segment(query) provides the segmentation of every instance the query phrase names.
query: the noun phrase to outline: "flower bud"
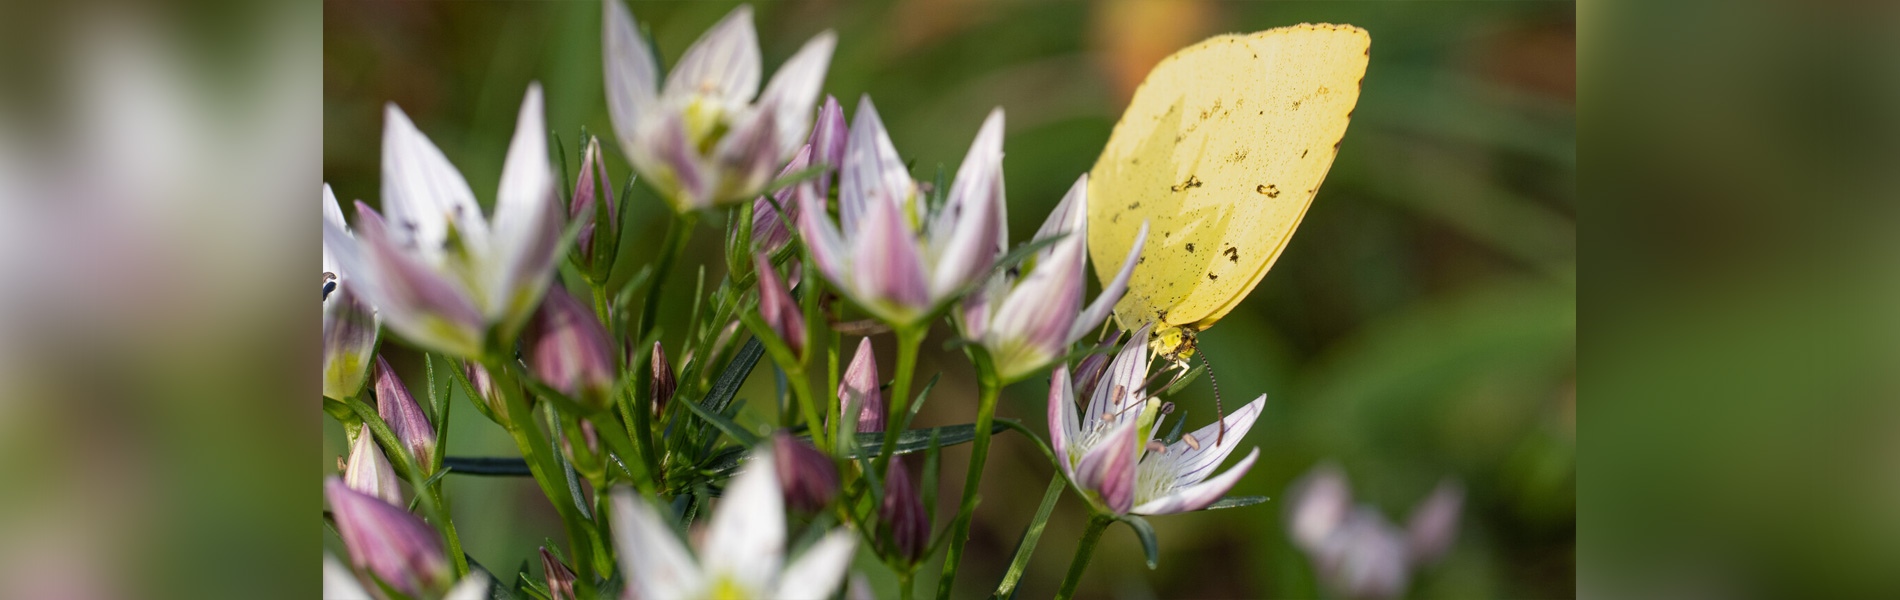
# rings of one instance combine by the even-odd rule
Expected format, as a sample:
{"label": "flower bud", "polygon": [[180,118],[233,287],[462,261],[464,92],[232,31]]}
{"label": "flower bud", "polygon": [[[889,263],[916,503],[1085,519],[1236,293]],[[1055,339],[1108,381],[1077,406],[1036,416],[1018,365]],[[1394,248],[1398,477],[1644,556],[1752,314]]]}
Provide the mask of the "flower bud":
{"label": "flower bud", "polygon": [[1351,491],[1345,475],[1336,465],[1323,464],[1293,484],[1288,494],[1291,501],[1288,505],[1286,517],[1289,532],[1296,545],[1309,552],[1316,552],[1341,524],[1352,507]]}
{"label": "flower bud", "polygon": [[[324,287],[322,314],[323,360],[323,396],[339,400],[354,396],[361,391],[367,378],[380,327],[380,320],[372,307],[350,279],[352,274],[344,270],[330,243],[325,242],[322,255]],[[335,229],[333,235],[340,233],[339,238],[350,237],[339,205],[329,185],[323,186],[323,216],[326,227]]]}
{"label": "flower bud", "polygon": [[552,555],[544,545],[538,550],[544,569],[547,584],[552,600],[577,600],[574,585],[577,578],[576,574]]}
{"label": "flower bud", "polygon": [[653,345],[651,363],[652,377],[650,387],[650,400],[651,408],[655,417],[660,416],[674,395],[678,387],[674,369],[665,353],[661,344],[656,341]]}
{"label": "flower bud", "polygon": [[889,463],[879,515],[888,528],[890,549],[905,560],[913,561],[921,557],[929,542],[931,519],[924,511],[924,506],[902,456],[895,456]]}
{"label": "flower bud", "polygon": [[324,483],[325,496],[333,512],[335,524],[344,546],[356,567],[371,574],[392,589],[412,597],[436,597],[451,587],[453,574],[441,542],[433,529],[412,514],[379,498],[352,489],[340,479],[329,476]]}
{"label": "flower bud", "polygon": [[393,468],[369,431],[365,430],[359,434],[353,444],[344,473],[344,481],[350,488],[382,499],[392,504],[402,504],[397,477]]}
{"label": "flower bud", "polygon": [[807,443],[798,441],[788,434],[781,432],[773,436],[774,452],[778,475],[787,505],[804,513],[817,513],[830,504],[837,494],[839,486],[839,477],[836,467],[830,459]]}
{"label": "flower bud", "polygon": [[811,151],[810,162],[826,167],[815,179],[815,194],[821,199],[828,197],[833,179],[844,160],[849,131],[841,105],[834,96],[827,95],[821,107],[809,141]]}
{"label": "flower bud", "polygon": [[[607,268],[611,268],[618,231],[617,216],[612,184],[603,160],[598,139],[589,137],[580,171],[569,206],[569,219],[581,223],[573,253],[582,272],[592,280],[604,280]],[[608,219],[605,229],[598,228],[596,222],[597,210],[603,207]],[[596,265],[594,261],[597,254],[604,258],[603,264]]]}
{"label": "flower bud", "polygon": [[428,471],[433,463],[436,439],[435,430],[415,399],[384,358],[378,354],[374,369],[374,386],[379,415],[387,424],[398,441],[406,447],[418,469]]}
{"label": "flower bud", "polygon": [[869,338],[863,338],[852,360],[842,378],[838,392],[841,403],[841,415],[848,419],[852,410],[857,410],[856,427],[857,433],[880,432],[885,428],[885,405],[881,395],[875,358]]}
{"label": "flower bud", "polygon": [[760,296],[759,310],[765,322],[791,351],[796,359],[802,361],[806,350],[806,331],[802,313],[797,303],[792,298],[765,254],[755,254],[755,268],[757,273]]}
{"label": "flower bud", "polygon": [[[789,243],[791,236],[790,229],[796,221],[799,209],[792,195],[793,189],[799,185],[784,186],[772,194],[770,199],[763,195],[755,200],[752,208],[753,220],[751,234],[752,252],[761,255],[775,254]],[[806,170],[809,166],[811,145],[801,149],[779,174],[781,178]],[[784,209],[783,216],[779,209]]]}
{"label": "flower bud", "polygon": [[549,290],[541,307],[535,314],[523,336],[524,348],[529,367],[540,380],[591,410],[599,410],[611,404],[610,397],[616,374],[614,345],[604,328],[588,308],[558,285]]}
{"label": "flower bud", "polygon": [[1080,361],[1074,372],[1073,379],[1073,390],[1083,394],[1093,393],[1108,365],[1114,353],[1109,351],[1119,346],[1120,340],[1123,336],[1123,332],[1118,331],[1103,341],[1096,347],[1105,351],[1088,355]]}
{"label": "flower bud", "polygon": [[492,420],[504,427],[508,427],[510,422],[505,401],[492,376],[480,363],[470,360],[463,360],[460,365],[476,397],[476,406]]}

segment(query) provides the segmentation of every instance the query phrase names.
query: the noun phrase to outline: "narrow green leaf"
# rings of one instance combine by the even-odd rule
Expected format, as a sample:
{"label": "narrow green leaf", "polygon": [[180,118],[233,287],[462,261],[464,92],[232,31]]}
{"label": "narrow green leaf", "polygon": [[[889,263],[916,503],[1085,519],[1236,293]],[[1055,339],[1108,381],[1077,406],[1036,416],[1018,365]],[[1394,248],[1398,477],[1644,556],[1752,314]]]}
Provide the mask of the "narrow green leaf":
{"label": "narrow green leaf", "polygon": [[1164,444],[1173,444],[1177,442],[1181,439],[1183,426],[1186,421],[1187,410],[1182,409],[1179,415],[1175,415],[1176,419],[1173,427],[1169,433],[1164,437]]}
{"label": "narrow green leaf", "polygon": [[487,476],[531,476],[531,472],[524,459],[516,457],[446,457],[444,461],[444,472],[451,472],[462,475]]}
{"label": "narrow green leaf", "polygon": [[1186,373],[1173,382],[1160,393],[1161,396],[1171,396],[1177,393],[1191,384],[1205,371],[1205,363],[1192,368]]}
{"label": "narrow green leaf", "polygon": [[1158,541],[1151,525],[1142,517],[1135,515],[1124,515],[1116,518],[1119,522],[1127,523],[1137,536],[1143,546],[1147,566],[1152,570],[1156,568],[1158,559]]}
{"label": "narrow green leaf", "polygon": [[692,413],[734,439],[744,446],[749,447],[757,443],[758,439],[755,435],[730,419],[697,402],[688,401],[679,403],[687,407]]}
{"label": "narrow green leaf", "polygon": [[903,425],[905,431],[909,431],[912,423],[921,410],[930,392],[940,379],[942,373],[937,373],[922,387],[912,402],[910,406]]}
{"label": "narrow green leaf", "polygon": [[933,427],[925,453],[925,459],[921,474],[921,490],[926,518],[934,522],[938,486],[939,452],[941,447],[940,438],[943,429]]}
{"label": "narrow green leaf", "polygon": [[1066,483],[1061,473],[1057,473],[1051,481],[1035,516],[1025,528],[1013,554],[1009,567],[995,592],[992,596],[992,600],[1001,600],[1012,598],[1023,573],[1027,566]]}
{"label": "narrow green leaf", "polygon": [[714,412],[721,411],[728,405],[765,352],[763,344],[755,337],[749,339],[740,349],[725,369],[718,377],[703,402],[704,408]]}
{"label": "narrow green leaf", "polygon": [[1266,496],[1227,496],[1204,508],[1203,510],[1212,510],[1242,507],[1263,503],[1271,499]]}

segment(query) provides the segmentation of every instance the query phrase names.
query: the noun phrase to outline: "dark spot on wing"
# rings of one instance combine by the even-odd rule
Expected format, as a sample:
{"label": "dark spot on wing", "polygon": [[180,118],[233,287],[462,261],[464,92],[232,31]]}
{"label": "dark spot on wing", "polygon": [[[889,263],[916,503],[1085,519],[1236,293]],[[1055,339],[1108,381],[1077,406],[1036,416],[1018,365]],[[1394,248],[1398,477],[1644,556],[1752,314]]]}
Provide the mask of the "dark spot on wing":
{"label": "dark spot on wing", "polygon": [[1134,210],[1140,208],[1140,202],[1139,201],[1129,204],[1127,207],[1128,210]]}
{"label": "dark spot on wing", "polygon": [[1229,246],[1224,252],[1225,255],[1229,257],[1230,261],[1237,263],[1238,259],[1238,253],[1237,248]]}
{"label": "dark spot on wing", "polygon": [[1244,161],[1248,155],[1248,150],[1244,149],[1241,149],[1236,151],[1231,155],[1229,160],[1236,163]]}
{"label": "dark spot on wing", "polygon": [[1308,154],[1310,151],[1310,149],[1303,149],[1300,158],[1306,158]]}
{"label": "dark spot on wing", "polygon": [[1193,243],[1189,243],[1184,246],[1188,253],[1192,253],[1195,251],[1195,247]]}
{"label": "dark spot on wing", "polygon": [[1219,277],[1211,272],[1210,271],[1207,275],[1207,276],[1209,280],[1217,280],[1218,278]]}
{"label": "dark spot on wing", "polygon": [[1268,184],[1263,184],[1256,187],[1257,193],[1263,194],[1271,198],[1277,198],[1280,193],[1276,185]]}
{"label": "dark spot on wing", "polygon": [[1304,100],[1294,100],[1291,105],[1291,110],[1298,110],[1301,106]]}

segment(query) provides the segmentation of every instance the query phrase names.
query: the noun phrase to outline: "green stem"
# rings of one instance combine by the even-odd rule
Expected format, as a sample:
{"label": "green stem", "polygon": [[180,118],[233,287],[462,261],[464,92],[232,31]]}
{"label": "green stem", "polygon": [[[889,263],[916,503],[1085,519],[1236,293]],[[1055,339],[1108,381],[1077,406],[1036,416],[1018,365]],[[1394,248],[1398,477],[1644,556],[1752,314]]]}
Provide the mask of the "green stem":
{"label": "green stem", "polygon": [[635,399],[631,404],[630,410],[633,430],[630,434],[634,441],[639,455],[636,459],[643,462],[648,474],[651,490],[661,490],[663,474],[661,470],[659,458],[654,448],[651,422],[652,404],[649,398],[643,398],[639,389],[631,392]]}
{"label": "green stem", "polygon": [[796,401],[800,404],[807,426],[808,432],[812,437],[813,445],[818,448],[829,448],[829,437],[819,414],[815,399],[809,388],[810,382],[804,370],[800,369],[787,371],[787,385],[791,388]]}
{"label": "green stem", "polygon": [[1066,600],[1072,597],[1088,565],[1095,547],[1108,526],[1114,521],[1113,517],[1093,513],[1080,541],[1068,572],[1055,598],[1059,600]]}
{"label": "green stem", "polygon": [[646,293],[637,330],[636,340],[644,340],[653,326],[657,313],[662,285],[690,238],[698,218],[698,214],[694,212],[687,212],[670,221],[662,246],[662,253],[658,260],[652,278],[648,280]]}
{"label": "green stem", "polygon": [[576,583],[587,590],[583,597],[592,597],[592,537],[574,512],[570,493],[564,493],[565,479],[555,480],[561,471],[544,449],[559,451],[550,445],[540,430],[513,373],[504,361],[492,358],[484,362],[503,398],[509,425],[506,429],[514,439],[529,467],[532,475],[562,520],[568,535],[578,577]]}
{"label": "green stem", "polygon": [[884,473],[893,454],[905,423],[910,401],[909,390],[914,373],[920,345],[928,331],[928,325],[913,325],[897,329],[898,352],[896,377],[889,397],[884,440],[874,461],[874,468],[879,473]]}
{"label": "green stem", "polygon": [[1052,479],[1036,515],[1027,527],[1006,573],[992,597],[992,600],[1000,600],[1010,598],[1013,594],[1046,526],[1048,520],[1066,484],[1062,473],[1057,473]]}
{"label": "green stem", "polygon": [[911,600],[914,596],[914,572],[906,570],[898,572],[899,590],[899,596],[901,600]]}
{"label": "green stem", "polygon": [[445,494],[443,490],[443,479],[437,479],[435,483],[430,486],[433,499],[441,516],[441,522],[458,580],[468,574],[469,569],[467,557],[461,545],[457,530],[452,520],[450,508]]}
{"label": "green stem", "polygon": [[590,278],[589,283],[597,319],[612,332],[612,321],[609,314],[611,301],[604,286],[593,283]]}
{"label": "green stem", "polygon": [[969,536],[970,522],[977,504],[979,487],[990,444],[992,424],[1001,384],[986,352],[978,348],[973,354],[979,375],[979,410],[975,425],[975,437],[961,500],[949,543],[948,553],[938,585],[936,599],[943,600],[949,598],[960,563],[964,546]]}

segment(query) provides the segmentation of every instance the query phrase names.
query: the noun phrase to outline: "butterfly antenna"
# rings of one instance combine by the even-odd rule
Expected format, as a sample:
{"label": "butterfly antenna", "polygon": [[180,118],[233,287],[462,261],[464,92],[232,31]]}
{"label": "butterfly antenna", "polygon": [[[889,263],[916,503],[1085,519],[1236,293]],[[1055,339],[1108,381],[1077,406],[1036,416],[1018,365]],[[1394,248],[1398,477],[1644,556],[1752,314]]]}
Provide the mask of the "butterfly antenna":
{"label": "butterfly antenna", "polygon": [[1217,407],[1217,417],[1218,429],[1216,446],[1221,445],[1224,441],[1225,423],[1224,418],[1224,414],[1218,389],[1218,385],[1211,362],[1204,351],[1202,354],[1204,364],[1207,368],[1207,372],[1213,391]]}

